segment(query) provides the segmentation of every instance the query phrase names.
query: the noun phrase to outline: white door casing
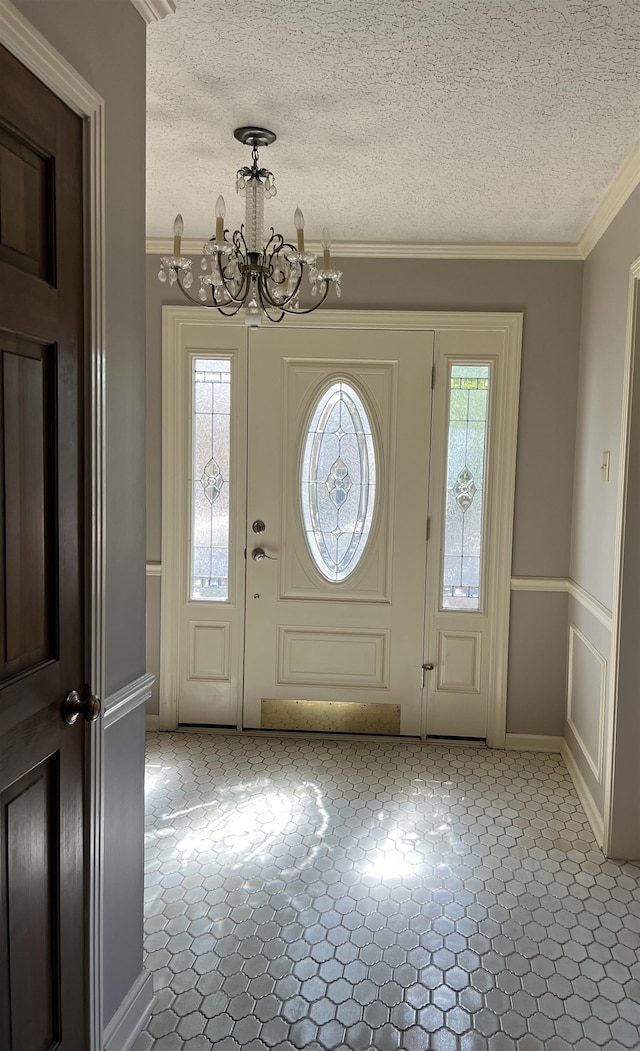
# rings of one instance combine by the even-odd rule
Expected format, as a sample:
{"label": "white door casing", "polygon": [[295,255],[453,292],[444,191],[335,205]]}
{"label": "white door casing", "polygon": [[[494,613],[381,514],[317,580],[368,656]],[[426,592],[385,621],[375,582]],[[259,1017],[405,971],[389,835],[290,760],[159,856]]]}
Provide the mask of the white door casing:
{"label": "white door casing", "polygon": [[[343,334],[359,332],[364,345],[382,340],[381,360],[394,361],[394,355],[388,351],[396,333],[435,333],[436,357],[446,362],[446,354],[463,360],[491,360],[494,378],[491,417],[490,470],[492,471],[487,531],[491,538],[489,559],[486,559],[484,598],[490,607],[492,627],[488,636],[473,625],[446,619],[450,653],[462,634],[477,640],[470,646],[477,663],[480,642],[487,739],[490,746],[504,747],[506,729],[506,667],[508,646],[509,585],[522,316],[518,314],[395,313],[396,312],[323,311],[312,318],[288,319],[282,328],[263,328],[255,334],[258,373],[255,374],[258,408],[251,411],[254,449],[249,459],[267,456],[272,479],[275,470],[279,480],[268,497],[265,482],[268,473],[262,466],[252,477],[246,518],[238,520],[238,536],[246,529],[248,555],[252,547],[261,546],[279,560],[248,563],[247,604],[263,602],[263,595],[269,592],[270,600],[292,609],[301,604],[314,611],[308,625],[297,624],[295,617],[262,616],[255,620],[251,608],[247,609],[246,684],[250,722],[247,725],[259,725],[256,715],[257,697],[285,697],[282,689],[291,687],[289,696],[323,698],[335,696],[335,683],[324,679],[322,692],[318,693],[323,678],[320,665],[302,681],[306,675],[298,667],[296,684],[285,680],[293,678],[287,671],[288,652],[309,655],[308,637],[301,628],[328,630],[331,637],[324,636],[325,655],[335,642],[333,620],[324,613],[335,604],[325,598],[317,598],[320,574],[308,573],[308,550],[298,535],[297,549],[307,554],[306,570],[296,555],[296,532],[299,519],[295,501],[282,490],[280,480],[286,470],[293,495],[298,476],[290,457],[297,458],[300,450],[300,422],[295,415],[308,413],[314,389],[320,391],[332,368],[335,377],[342,371],[329,365],[308,383],[308,363],[304,354],[327,358],[326,347],[334,348]],[[189,432],[187,385],[183,378],[188,374],[183,370],[182,389],[176,379],[180,367],[177,359],[195,349],[215,356],[225,341],[209,334],[224,329],[227,347],[234,346],[239,355],[242,340],[246,346],[249,336],[242,322],[232,323],[199,308],[163,307],[163,576],[162,591],[160,722],[163,728],[174,728],[178,723],[176,669],[184,657],[177,652],[184,629],[178,624],[177,596],[186,596],[187,583],[185,545],[188,535],[186,508],[179,513],[174,498],[182,490],[184,505],[185,464],[188,463],[186,444]],[[432,449],[431,505],[431,542],[429,544],[429,594],[441,593],[440,537],[436,486],[444,484],[446,394],[439,391],[439,378],[446,370],[436,368],[436,405],[432,429],[435,441]],[[348,599],[349,589],[358,584],[358,570],[343,584],[345,621],[339,628],[356,643],[362,625],[353,619],[353,610],[374,610],[389,604],[379,577],[371,589],[374,546],[362,560],[362,583],[367,576],[369,601]],[[277,383],[279,397],[289,398],[289,410],[280,416],[286,421],[276,453],[269,453],[270,443],[259,441],[267,385]],[[422,735],[439,732],[428,727],[436,673],[427,673],[425,693],[417,726],[403,714],[402,732]],[[434,603],[426,602],[431,633],[423,655],[397,651],[406,671],[411,667],[412,681],[419,682],[420,660],[433,660],[432,641],[435,621],[430,613]],[[287,343],[290,353],[281,352],[280,357],[291,359],[286,367],[278,366],[278,378],[274,379],[273,368],[260,377],[261,359],[265,364],[274,339]],[[385,677],[381,670],[385,645],[390,653],[384,632],[389,628],[365,622],[364,630],[378,632],[374,676]],[[240,695],[228,702],[226,725],[240,725]],[[270,666],[274,691],[258,685],[258,668]],[[229,667],[236,667],[241,645],[240,631],[233,632],[235,641],[229,651]],[[277,529],[266,521],[265,500],[273,500],[275,492]],[[251,522],[261,517],[268,526],[262,537],[251,533]],[[200,611],[213,603],[195,603],[194,620],[200,622],[209,618]],[[271,644],[258,628],[259,623],[273,624]],[[458,726],[456,736],[476,736],[471,726]],[[309,350],[310,340],[318,339],[325,349],[322,353]],[[408,486],[400,481],[401,474],[392,481],[400,495]],[[291,392],[296,386],[303,391],[297,409]],[[380,527],[374,522],[372,544],[375,546]],[[358,381],[354,384],[364,394],[366,403],[371,396]],[[281,543],[279,532],[283,528],[284,558],[277,549]],[[406,405],[399,400],[400,414],[406,414]],[[266,590],[255,582],[270,582]],[[258,344],[266,354],[260,359]],[[201,332],[194,344],[194,331]],[[361,359],[371,360],[360,350]],[[378,569],[386,564],[378,558]],[[419,572],[424,574],[424,559]]]}

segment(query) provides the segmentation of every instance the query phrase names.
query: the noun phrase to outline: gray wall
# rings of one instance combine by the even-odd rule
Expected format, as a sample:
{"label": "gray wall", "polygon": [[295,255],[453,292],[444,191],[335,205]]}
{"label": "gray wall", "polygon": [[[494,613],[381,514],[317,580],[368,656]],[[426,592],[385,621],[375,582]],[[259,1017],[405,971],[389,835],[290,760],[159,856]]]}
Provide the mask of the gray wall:
{"label": "gray wall", "polygon": [[[144,413],[145,381],[144,252],[145,176],[145,24],[128,0],[75,0],[15,0],[19,9],[105,100],[106,136],[106,384],[107,410],[106,433],[107,473],[106,587],[106,687],[108,695],[142,675],[145,669]],[[132,734],[123,755],[109,738],[116,728],[106,732],[105,845],[108,854],[105,869],[104,927],[107,934],[105,965],[105,1023],[110,1019],[142,969],[142,901],[143,841],[141,825],[144,758],[140,721],[134,714],[118,725],[118,740]]]}
{"label": "gray wall", "polygon": [[[571,577],[611,612],[617,568],[615,558],[617,504],[624,483],[620,475],[620,451],[623,398],[623,374],[626,344],[630,265],[640,254],[640,187],[631,196],[585,261],[577,413],[571,554]],[[640,389],[637,356],[633,401],[628,496],[620,642],[620,664],[613,794],[614,806],[612,857],[640,856],[640,802],[638,797],[637,758],[640,740],[638,693],[640,608],[638,604],[640,573],[637,538],[640,524],[640,508],[638,502],[639,439],[637,415],[640,410]],[[569,610],[570,620],[608,664],[614,657],[611,633],[574,603]],[[604,774],[596,779],[575,734],[567,724],[565,738],[599,810],[602,814],[605,794]],[[604,483],[600,476],[601,454],[610,450],[610,482]],[[607,685],[602,717],[615,703]],[[573,671],[581,673],[577,661],[590,661],[582,646]],[[574,696],[578,719],[582,698]]]}
{"label": "gray wall", "polygon": [[[393,261],[344,259],[344,291],[339,305],[345,309],[523,311],[524,329],[515,508],[513,574],[521,576],[568,577],[569,566],[576,396],[583,263],[568,261],[476,261],[454,260]],[[508,704],[508,731],[557,735],[563,728],[566,669],[566,597],[559,593],[540,597],[524,591],[514,598]],[[161,550],[161,304],[185,304],[179,293],[157,282],[158,257],[147,257],[147,557],[151,561],[160,561]],[[545,689],[535,690],[530,674],[537,658],[545,663]],[[157,712],[157,691],[147,711]],[[559,625],[558,633],[548,631],[549,622]],[[544,653],[538,640],[544,635]]]}
{"label": "gray wall", "polygon": [[[626,334],[630,265],[640,253],[640,189],[637,189],[621,210],[584,263],[584,275],[576,437],[571,554],[571,577],[610,610],[612,605],[614,570],[613,560],[618,483],[623,371]],[[611,454],[609,484],[600,480],[601,454],[607,449]]]}

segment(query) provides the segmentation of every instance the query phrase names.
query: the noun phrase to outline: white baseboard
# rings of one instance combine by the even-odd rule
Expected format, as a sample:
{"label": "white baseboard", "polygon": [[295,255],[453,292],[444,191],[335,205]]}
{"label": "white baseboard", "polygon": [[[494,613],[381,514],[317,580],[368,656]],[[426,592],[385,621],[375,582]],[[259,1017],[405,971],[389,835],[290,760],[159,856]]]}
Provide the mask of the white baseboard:
{"label": "white baseboard", "polygon": [[159,715],[151,714],[146,714],[146,732],[154,732],[159,730]]}
{"label": "white baseboard", "polygon": [[603,819],[589,790],[585,780],[567,743],[563,740],[562,751],[562,757],[572,780],[577,793],[595,837],[597,845],[601,850],[604,840],[604,824]]}
{"label": "white baseboard", "polygon": [[506,733],[506,737],[505,748],[510,750],[527,751],[534,751],[552,753],[561,753],[564,740],[561,736],[538,735]]}
{"label": "white baseboard", "polygon": [[104,1051],[129,1051],[151,1015],[153,1004],[153,978],[151,973],[143,970],[134,983],[132,987],[113,1017],[106,1027],[104,1033]]}

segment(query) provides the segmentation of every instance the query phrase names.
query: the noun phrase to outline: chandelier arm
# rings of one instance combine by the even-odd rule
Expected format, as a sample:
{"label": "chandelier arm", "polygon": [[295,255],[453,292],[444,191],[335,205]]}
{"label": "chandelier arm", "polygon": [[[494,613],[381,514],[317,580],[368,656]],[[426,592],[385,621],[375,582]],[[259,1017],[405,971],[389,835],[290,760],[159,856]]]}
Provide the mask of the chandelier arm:
{"label": "chandelier arm", "polygon": [[312,313],[324,303],[328,294],[331,282],[324,279],[323,278],[325,286],[320,298],[311,307],[303,309],[288,309],[287,304],[281,304],[280,306],[282,310],[291,315],[303,315]]}
{"label": "chandelier arm", "polygon": [[220,306],[217,307],[218,311],[225,317],[232,317],[239,313],[239,311],[244,307],[244,301],[242,301],[234,309],[229,311],[225,310]]}
{"label": "chandelier arm", "polygon": [[193,297],[184,286],[180,274],[179,268],[172,268],[175,270],[177,277],[177,284],[184,297],[190,302],[198,307],[213,308],[217,308],[215,301],[211,303],[204,302],[201,300]]}
{"label": "chandelier arm", "polygon": [[247,256],[248,250],[244,236],[244,224],[241,224],[240,228],[235,230],[232,237],[232,242],[237,254],[246,260]]}
{"label": "chandelier arm", "polygon": [[[282,321],[285,315],[281,307],[264,298],[261,281],[258,284],[258,297],[262,309],[268,320],[274,323],[278,323]],[[277,309],[280,316],[272,316],[269,309]]]}
{"label": "chandelier arm", "polygon": [[297,282],[294,290],[289,296],[283,296],[282,300],[276,300],[268,289],[267,278],[266,274],[261,274],[258,281],[258,285],[260,292],[260,298],[269,304],[272,308],[280,310],[284,309],[284,305],[291,301],[300,287],[301,274]]}
{"label": "chandelier arm", "polygon": [[243,305],[247,294],[249,279],[249,275],[245,272],[240,288],[236,294],[232,292],[227,282],[226,273],[227,268],[222,265],[222,256],[218,252],[218,267],[222,282],[226,293],[232,302],[238,304]]}
{"label": "chandelier arm", "polygon": [[274,300],[269,291],[266,280],[266,275],[260,275],[260,282],[263,288],[266,299],[276,308],[286,310],[286,306],[293,300],[299,292],[302,282],[304,274],[304,264],[300,264],[300,272],[297,278],[294,289],[280,301]]}

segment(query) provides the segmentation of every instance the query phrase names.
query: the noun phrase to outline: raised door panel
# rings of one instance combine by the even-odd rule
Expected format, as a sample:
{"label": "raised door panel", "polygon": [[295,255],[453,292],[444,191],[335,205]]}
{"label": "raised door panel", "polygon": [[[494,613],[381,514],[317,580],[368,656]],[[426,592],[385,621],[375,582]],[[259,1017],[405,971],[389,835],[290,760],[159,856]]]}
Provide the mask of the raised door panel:
{"label": "raised door panel", "polygon": [[53,159],[43,155],[13,129],[0,124],[0,260],[52,284],[54,277],[54,234]]}
{"label": "raised door panel", "polygon": [[56,648],[55,600],[56,582],[54,551],[55,531],[55,501],[51,483],[55,476],[53,421],[55,412],[53,379],[54,349],[0,333],[0,379],[2,386],[0,405],[0,493],[4,508],[3,564],[0,569],[4,586],[0,589],[5,601],[0,609],[4,630],[0,636],[0,680],[54,657]]}
{"label": "raised door panel", "polygon": [[60,847],[57,804],[60,789],[58,755],[44,759],[0,794],[0,842],[2,850],[2,896],[0,922],[4,935],[5,964],[11,977],[6,1016],[10,1021],[9,1047],[19,1048],[23,1051],[44,1051],[57,1045],[61,1038],[61,1013],[60,990],[61,967],[59,918],[57,912],[57,877],[60,867]]}

